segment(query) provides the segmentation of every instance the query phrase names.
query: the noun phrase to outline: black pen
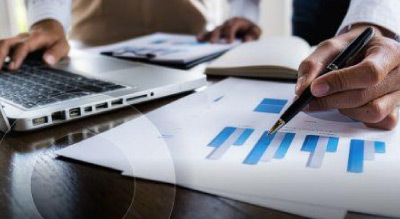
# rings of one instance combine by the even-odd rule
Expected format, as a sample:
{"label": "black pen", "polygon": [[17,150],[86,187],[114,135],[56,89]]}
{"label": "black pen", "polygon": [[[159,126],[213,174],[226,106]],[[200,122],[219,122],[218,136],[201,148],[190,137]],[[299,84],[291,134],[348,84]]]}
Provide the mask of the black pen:
{"label": "black pen", "polygon": [[[323,75],[328,73],[342,68],[355,56],[362,51],[365,46],[370,42],[374,35],[374,30],[372,27],[368,27],[364,32],[351,43],[350,43],[348,47],[339,54],[332,62],[320,75]],[[284,113],[280,118],[274,125],[269,132],[268,135],[271,135],[275,133],[279,130],[293,118],[306,106],[312,101],[314,97],[311,91],[311,86],[309,86],[292,104]]]}

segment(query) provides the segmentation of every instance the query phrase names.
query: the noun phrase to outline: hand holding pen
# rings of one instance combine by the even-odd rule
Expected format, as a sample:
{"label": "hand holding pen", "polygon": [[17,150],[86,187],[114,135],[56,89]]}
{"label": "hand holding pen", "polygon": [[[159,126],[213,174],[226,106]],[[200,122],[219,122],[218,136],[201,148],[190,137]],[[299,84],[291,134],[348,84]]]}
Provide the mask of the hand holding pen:
{"label": "hand holding pen", "polygon": [[400,44],[394,40],[388,37],[388,33],[375,28],[375,34],[362,51],[347,65],[338,70],[333,69],[324,75],[318,77],[339,54],[366,29],[366,26],[358,26],[352,28],[349,32],[338,36],[321,44],[301,65],[299,69],[299,79],[297,85],[296,94],[300,96],[308,88],[313,97],[309,104],[305,106],[305,110],[312,111],[317,111],[333,109],[339,109],[340,112],[348,116],[363,122],[368,126],[376,128],[387,129],[392,129],[397,125],[398,117],[398,105],[400,98]]}

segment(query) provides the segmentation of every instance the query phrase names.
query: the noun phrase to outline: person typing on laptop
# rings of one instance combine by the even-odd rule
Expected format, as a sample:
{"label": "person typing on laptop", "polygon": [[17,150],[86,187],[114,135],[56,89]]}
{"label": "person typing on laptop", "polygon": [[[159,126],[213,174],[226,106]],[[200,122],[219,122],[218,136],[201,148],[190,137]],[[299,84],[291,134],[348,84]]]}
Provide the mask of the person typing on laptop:
{"label": "person typing on laptop", "polygon": [[[206,29],[207,21],[211,19],[207,14],[209,0],[188,1],[184,0],[139,0],[125,1],[121,0],[111,1],[63,0],[65,1],[51,0],[36,1],[30,0],[25,0],[28,11],[28,19],[31,27],[29,32],[0,41],[0,60],[5,59],[9,54],[11,61],[9,67],[12,70],[18,69],[28,53],[41,49],[45,50],[43,60],[50,65],[54,65],[63,57],[67,56],[69,49],[66,33],[69,32],[69,38],[81,42],[86,45],[99,45],[112,43],[156,32],[167,32],[191,34],[196,34]],[[258,16],[258,11],[254,9],[254,4],[247,5],[247,1],[254,0],[230,0],[232,17],[243,17],[242,20],[251,23],[256,23]],[[257,39],[259,34],[251,37]],[[0,61],[0,68],[4,62]]]}
{"label": "person typing on laptop", "polygon": [[[318,97],[305,109],[311,111],[317,111],[333,109],[338,109],[341,113],[364,123],[370,127],[388,130],[393,129],[398,124],[399,118],[400,90],[400,46],[399,42],[400,26],[400,0],[293,0],[293,34],[306,40],[312,45],[318,45],[317,49],[299,66],[299,75],[295,94],[300,95],[310,84],[313,96]],[[375,36],[362,55],[352,62],[352,66],[328,74],[316,79],[322,70],[353,40],[368,26],[373,26],[375,30]],[[233,19],[209,33],[201,35],[199,39],[217,41],[221,37],[233,38],[240,34],[237,30],[251,28],[251,24],[239,24]]]}

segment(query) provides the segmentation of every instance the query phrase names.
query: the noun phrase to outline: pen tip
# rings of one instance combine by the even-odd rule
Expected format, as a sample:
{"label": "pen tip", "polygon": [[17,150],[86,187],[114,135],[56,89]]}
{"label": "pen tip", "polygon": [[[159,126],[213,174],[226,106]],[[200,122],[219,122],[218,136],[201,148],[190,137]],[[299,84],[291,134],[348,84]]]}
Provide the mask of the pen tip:
{"label": "pen tip", "polygon": [[268,136],[272,135],[276,133],[278,131],[285,125],[285,121],[284,121],[281,119],[279,119],[270,130],[268,133]]}

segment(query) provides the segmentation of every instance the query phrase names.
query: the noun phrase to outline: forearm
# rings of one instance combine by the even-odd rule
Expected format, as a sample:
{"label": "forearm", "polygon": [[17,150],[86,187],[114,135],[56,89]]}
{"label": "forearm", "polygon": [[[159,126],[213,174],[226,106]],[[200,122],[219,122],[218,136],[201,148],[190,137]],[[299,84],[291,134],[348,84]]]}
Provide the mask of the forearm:
{"label": "forearm", "polygon": [[27,12],[29,27],[43,20],[52,19],[57,21],[63,26],[65,33],[69,28],[71,17],[71,0],[35,0],[37,1],[31,0],[25,0],[27,8]]}
{"label": "forearm", "polygon": [[260,0],[229,0],[230,5],[229,18],[239,17],[248,19],[254,23],[258,23],[259,17],[259,8]]}
{"label": "forearm", "polygon": [[400,0],[352,0],[347,14],[340,28],[339,29],[339,33],[347,32],[351,27],[357,24],[371,24],[380,28],[385,36],[393,38],[399,39],[400,33]]}

